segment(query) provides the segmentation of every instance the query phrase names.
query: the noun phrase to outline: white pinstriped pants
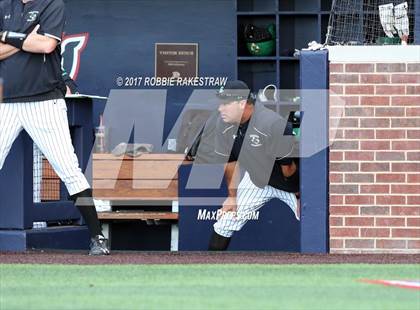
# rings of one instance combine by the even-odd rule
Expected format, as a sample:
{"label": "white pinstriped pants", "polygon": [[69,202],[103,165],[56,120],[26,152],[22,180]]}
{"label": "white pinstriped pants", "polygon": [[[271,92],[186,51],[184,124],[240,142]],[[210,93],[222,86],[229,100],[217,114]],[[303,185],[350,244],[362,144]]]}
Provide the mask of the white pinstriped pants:
{"label": "white pinstriped pants", "polygon": [[14,141],[22,130],[26,131],[50,163],[57,174],[66,186],[70,195],[76,194],[90,187],[86,179],[79,166],[78,160],[73,147],[70,134],[67,115],[67,107],[64,99],[59,99],[45,101],[24,103],[0,104],[0,171],[2,167]]}
{"label": "white pinstriped pants", "polygon": [[214,225],[214,231],[218,234],[225,237],[231,237],[235,231],[239,231],[247,223],[249,219],[247,216],[256,212],[267,202],[274,198],[278,198],[287,204],[295,214],[296,219],[298,219],[297,208],[298,207],[296,195],[291,193],[280,190],[268,185],[263,188],[257,187],[251,180],[247,171],[239,184],[237,191],[237,216],[234,217],[229,214],[224,214]]}

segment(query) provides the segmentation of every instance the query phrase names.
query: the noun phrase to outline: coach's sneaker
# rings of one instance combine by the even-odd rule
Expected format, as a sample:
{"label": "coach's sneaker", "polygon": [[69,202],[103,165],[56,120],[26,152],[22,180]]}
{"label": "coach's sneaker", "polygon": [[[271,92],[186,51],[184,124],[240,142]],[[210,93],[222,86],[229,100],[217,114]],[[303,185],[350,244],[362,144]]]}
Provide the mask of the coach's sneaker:
{"label": "coach's sneaker", "polygon": [[95,236],[97,237],[91,239],[91,241],[89,255],[108,255],[111,253],[110,252],[107,245],[108,241],[106,238],[100,235]]}

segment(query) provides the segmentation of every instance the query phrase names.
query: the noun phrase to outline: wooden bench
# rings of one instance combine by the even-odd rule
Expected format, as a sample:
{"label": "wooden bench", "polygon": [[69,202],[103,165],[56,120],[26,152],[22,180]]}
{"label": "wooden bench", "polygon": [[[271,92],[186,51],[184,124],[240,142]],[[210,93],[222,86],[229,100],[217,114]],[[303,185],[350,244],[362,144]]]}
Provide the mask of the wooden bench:
{"label": "wooden bench", "polygon": [[147,212],[141,211],[143,212],[137,211],[118,211],[114,212],[99,212],[98,216],[100,220],[157,220],[155,221],[164,220],[171,220],[178,221],[178,213],[172,212],[151,212],[147,211]]}
{"label": "wooden bench", "polygon": [[[126,156],[115,157],[111,154],[93,154],[93,193],[95,199],[104,200],[108,202],[112,205],[124,206],[125,210],[113,210],[109,212],[99,212],[98,217],[103,223],[104,233],[109,234],[109,223],[113,221],[131,221],[135,220],[150,221],[170,221],[172,226],[171,231],[171,250],[178,250],[178,167],[184,163],[185,154],[144,154],[134,158]],[[171,211],[160,212],[155,210],[149,211],[138,210],[142,205],[146,206],[155,205],[170,205]],[[136,207],[136,210],[126,210],[132,207]]]}

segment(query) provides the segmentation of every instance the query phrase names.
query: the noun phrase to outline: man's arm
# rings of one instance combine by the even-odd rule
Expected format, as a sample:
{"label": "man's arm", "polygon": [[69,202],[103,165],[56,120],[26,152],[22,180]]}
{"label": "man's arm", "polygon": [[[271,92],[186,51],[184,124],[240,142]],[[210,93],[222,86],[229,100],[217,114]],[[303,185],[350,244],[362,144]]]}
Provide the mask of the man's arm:
{"label": "man's arm", "polygon": [[228,162],[225,166],[225,179],[227,184],[228,190],[228,197],[224,202],[222,207],[222,211],[227,212],[231,211],[232,212],[236,212],[237,206],[236,200],[237,192],[237,188],[240,180],[239,165],[240,164],[236,161],[232,162]]}
{"label": "man's arm", "polygon": [[42,35],[37,33],[40,26],[38,24],[32,31],[31,33],[27,35],[22,33],[5,32],[1,32],[1,42],[6,43],[27,52],[34,53],[48,54],[52,52],[56,49],[58,43],[57,39],[48,36]]}
{"label": "man's arm", "polygon": [[23,43],[22,49],[27,52],[35,53],[48,54],[53,52],[56,48],[58,43],[56,39],[42,35],[38,34],[37,32],[40,26],[38,24],[34,29],[27,37]]}
{"label": "man's arm", "polygon": [[239,183],[239,163],[236,161],[232,161],[234,162],[229,162],[225,164],[225,177],[228,188],[228,196],[231,197],[236,197],[237,191],[237,187]]}
{"label": "man's arm", "polygon": [[2,60],[6,59],[11,56],[20,51],[19,50],[19,49],[10,45],[6,44],[0,42],[0,60]]}

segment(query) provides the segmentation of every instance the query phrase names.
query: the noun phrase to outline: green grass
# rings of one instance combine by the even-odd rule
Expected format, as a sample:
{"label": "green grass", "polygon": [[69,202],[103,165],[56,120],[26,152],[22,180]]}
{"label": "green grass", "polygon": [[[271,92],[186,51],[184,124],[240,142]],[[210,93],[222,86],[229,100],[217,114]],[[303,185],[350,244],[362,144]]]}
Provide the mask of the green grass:
{"label": "green grass", "polygon": [[420,291],[411,290],[361,283],[358,279],[411,279],[416,280],[420,278],[419,265],[345,265],[340,265],[107,265],[86,266],[72,265],[0,265],[0,310],[17,309],[382,309],[420,309]]}

